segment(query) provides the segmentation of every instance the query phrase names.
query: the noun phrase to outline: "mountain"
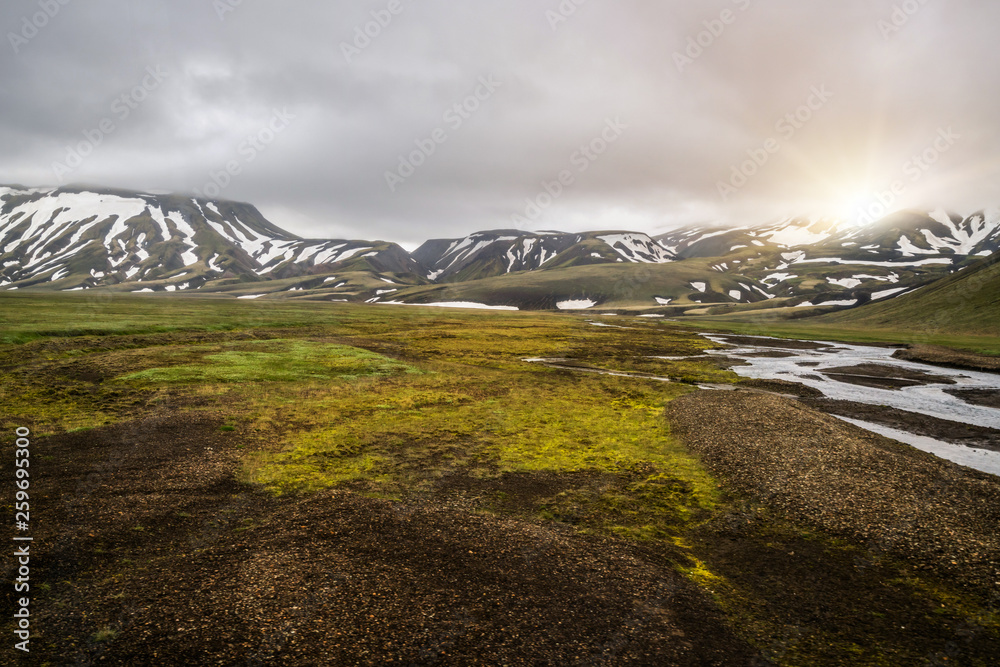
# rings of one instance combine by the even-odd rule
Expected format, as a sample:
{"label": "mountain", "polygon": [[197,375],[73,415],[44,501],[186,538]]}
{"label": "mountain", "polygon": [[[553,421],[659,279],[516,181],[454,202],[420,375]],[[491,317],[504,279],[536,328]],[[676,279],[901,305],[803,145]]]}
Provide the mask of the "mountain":
{"label": "mountain", "polygon": [[825,321],[833,324],[876,329],[881,328],[908,329],[929,335],[936,333],[958,333],[1000,336],[1000,253],[981,260],[966,269],[908,294],[892,300],[842,312],[822,316],[816,321]]}
{"label": "mountain", "polygon": [[902,212],[866,226],[829,219],[788,219],[773,223],[742,227],[690,226],[655,237],[626,232],[571,234],[556,232],[529,233],[509,230],[473,234],[465,238],[428,241],[412,255],[429,269],[428,278],[447,287],[424,286],[399,291],[383,300],[411,303],[458,301],[533,308],[551,308],[560,303],[590,303],[603,308],[658,309],[663,314],[771,307],[777,308],[848,307],[895,297],[935,281],[1000,248],[1000,212],[982,212],[965,218],[938,210],[930,213]]}
{"label": "mountain", "polygon": [[773,224],[732,228],[706,226],[681,229],[657,237],[658,242],[681,260],[711,259],[716,270],[745,277],[765,284],[771,297],[797,299],[801,306],[831,304],[846,306],[892,297],[938,279],[1000,249],[1000,211],[980,212],[965,218],[940,210],[927,214],[909,211],[901,212],[869,225],[857,225],[829,219],[808,220],[790,219]]}
{"label": "mountain", "polygon": [[337,240],[307,240],[294,236],[270,223],[252,205],[226,201],[212,201],[176,195],[154,195],[120,191],[73,188],[41,189],[2,187],[0,193],[0,285],[8,290],[40,287],[69,291],[100,287],[130,286],[133,291],[213,291],[240,284],[269,282],[298,291],[321,286],[332,273],[369,273],[375,275],[404,276],[417,283],[423,270],[401,247],[393,243]]}
{"label": "mountain", "polygon": [[859,225],[831,219],[791,218],[768,224],[729,227],[694,225],[656,236],[627,231],[573,233],[502,230],[475,233],[463,238],[430,240],[410,255],[397,244],[379,241],[302,239],[270,223],[249,203],[79,187],[33,188],[0,186],[0,290],[43,289],[70,291],[100,288],[136,292],[202,292],[235,296],[415,304],[461,301],[520,308],[622,308],[666,315],[727,313],[744,309],[850,307],[895,298],[949,276],[1000,249],[1000,211],[984,211],[964,218],[944,211],[896,213],[873,224]]}
{"label": "mountain", "polygon": [[661,264],[673,261],[675,257],[646,234],[625,232],[604,232],[577,234],[557,232],[527,232],[503,230],[477,233],[461,239],[429,240],[413,253],[413,258],[429,268],[428,277],[433,280],[459,282],[499,276],[511,273],[608,263],[627,263]]}
{"label": "mountain", "polygon": [[653,309],[671,313],[693,307],[724,303],[755,303],[764,301],[763,287],[754,281],[714,271],[702,262],[678,262],[662,264],[615,262],[611,263],[567,266],[529,272],[520,272],[465,282],[428,285],[401,289],[389,296],[381,298],[381,302],[412,305],[462,302],[534,310],[586,310],[591,308],[648,310]]}

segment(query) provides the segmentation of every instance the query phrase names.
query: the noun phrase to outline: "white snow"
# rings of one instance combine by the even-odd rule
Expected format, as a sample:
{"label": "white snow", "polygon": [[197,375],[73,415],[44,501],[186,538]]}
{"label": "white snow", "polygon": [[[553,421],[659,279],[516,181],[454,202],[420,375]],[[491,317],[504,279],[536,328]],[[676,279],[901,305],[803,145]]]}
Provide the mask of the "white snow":
{"label": "white snow", "polygon": [[745,228],[741,228],[727,229],[729,228],[718,231],[705,233],[693,240],[688,244],[690,246],[705,240],[726,234],[735,231]]}
{"label": "white snow", "polygon": [[671,304],[673,300],[674,299],[666,299],[659,297],[654,297],[657,303],[660,305],[666,306]]}
{"label": "white snow", "polygon": [[14,208],[0,223],[0,233],[21,223],[30,216],[31,220],[28,228],[21,237],[4,248],[5,252],[10,252],[26,243],[34,249],[23,254],[29,265],[39,258],[35,255],[44,245],[45,241],[54,237],[69,225],[91,220],[79,228],[70,241],[69,246],[76,246],[88,229],[117,215],[117,224],[121,224],[143,213],[147,205],[145,201],[87,192],[79,193],[61,193],[57,195],[50,195]]}
{"label": "white snow", "polygon": [[644,234],[621,234],[597,237],[626,260],[635,263],[661,264],[671,262],[672,258],[663,247],[656,243],[648,236]]}
{"label": "white snow", "polygon": [[704,294],[707,290],[707,284],[703,282],[691,282],[690,285],[692,288]]}
{"label": "white snow", "polygon": [[520,308],[507,306],[493,306],[471,302],[445,302],[421,304],[410,304],[399,302],[384,302],[379,305],[396,305],[446,308],[469,309],[497,310],[504,311],[518,311]]}
{"label": "white snow", "polygon": [[[841,301],[829,301],[816,305],[824,307],[829,306],[854,306],[859,302],[856,300],[843,300]],[[795,306],[800,308],[803,307],[812,307],[815,305],[810,302],[806,302]]]}
{"label": "white snow", "polygon": [[940,264],[952,264],[952,259],[929,259],[917,261],[903,261],[891,262],[871,261],[849,260],[838,258],[820,258],[822,259],[801,260],[795,263],[801,264],[812,263],[840,263],[846,265],[873,266],[888,267],[913,266],[920,266]]}
{"label": "white snow", "polygon": [[815,232],[811,231],[810,226],[799,226],[789,225],[777,231],[762,235],[766,237],[773,243],[788,247],[795,247],[809,245],[821,242],[825,240],[831,236],[830,232]]}
{"label": "white snow", "polygon": [[560,310],[585,310],[593,307],[597,305],[597,301],[587,300],[570,300],[557,303],[557,308]]}
{"label": "white snow", "polygon": [[861,285],[862,281],[854,278],[840,279],[828,278],[828,283],[849,289],[853,289]]}
{"label": "white snow", "polygon": [[238,299],[243,300],[251,300],[258,299],[264,296],[267,296],[264,294],[258,294],[254,295],[247,295],[238,297]]}
{"label": "white snow", "polygon": [[324,248],[324,245],[309,246],[301,249],[295,261],[298,263],[305,263]]}
{"label": "white snow", "polygon": [[314,261],[315,265],[328,264],[335,264],[347,259],[352,259],[356,256],[371,250],[369,247],[355,248],[343,251],[338,254],[336,250],[343,247],[343,243],[334,249],[327,251],[318,255]]}
{"label": "white snow", "polygon": [[539,267],[543,266],[547,261],[555,256],[554,251],[551,257],[547,257],[549,250],[543,247],[540,251]]}
{"label": "white snow", "polygon": [[730,290],[728,293],[731,298],[740,302],[743,298],[743,293],[739,290]]}
{"label": "white snow", "polygon": [[877,300],[890,297],[894,295],[898,294],[907,290],[907,288],[897,288],[876,292],[872,294],[872,299]]}
{"label": "white snow", "polygon": [[388,294],[393,293],[398,291],[398,289],[390,289],[386,290],[380,290],[376,291],[376,295],[381,296],[385,294]]}
{"label": "white snow", "polygon": [[644,314],[646,315],[641,315],[638,317],[643,318],[664,318],[665,316],[661,314]]}
{"label": "white snow", "polygon": [[787,253],[782,253],[782,257],[786,262],[793,263],[798,263],[805,260],[806,254],[804,251],[797,251],[799,252]]}

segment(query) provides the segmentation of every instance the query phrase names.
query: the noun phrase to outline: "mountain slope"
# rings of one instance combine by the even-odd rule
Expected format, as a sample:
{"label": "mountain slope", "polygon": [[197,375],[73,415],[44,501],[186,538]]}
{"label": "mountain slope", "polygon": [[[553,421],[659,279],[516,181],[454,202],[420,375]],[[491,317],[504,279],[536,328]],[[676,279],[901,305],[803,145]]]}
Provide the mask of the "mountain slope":
{"label": "mountain slope", "polygon": [[462,239],[444,239],[428,241],[413,253],[414,259],[429,268],[428,277],[434,280],[460,282],[503,275],[511,273],[597,264],[626,263],[662,264],[673,261],[674,257],[646,234],[623,232],[595,232],[576,234],[557,232],[524,232],[513,230],[500,230],[473,234]]}
{"label": "mountain slope", "polygon": [[658,242],[680,258],[712,258],[717,271],[740,275],[763,283],[774,297],[797,298],[801,306],[829,304],[856,305],[896,296],[950,274],[981,256],[987,256],[1000,249],[1000,211],[982,212],[963,218],[939,210],[929,214],[907,211],[898,213],[872,224],[861,226],[828,219],[810,220],[789,219],[775,224],[730,228],[706,226],[681,229],[657,237]]}
{"label": "mountain slope", "polygon": [[180,291],[211,286],[216,281],[260,281],[328,274],[333,271],[366,271],[417,275],[424,272],[402,248],[392,243],[355,241],[312,241],[299,238],[271,224],[250,204],[222,201],[216,202],[174,195],[153,195],[107,190],[98,191],[70,188],[32,190],[6,187],[0,189],[0,285],[9,289],[40,287],[69,290],[132,284],[145,291]]}
{"label": "mountain slope", "polygon": [[468,302],[525,309],[550,309],[583,310],[594,308],[658,309],[668,306],[694,306],[722,303],[726,304],[764,301],[761,286],[749,280],[716,272],[701,260],[664,264],[645,264],[619,263],[561,267],[540,271],[515,273],[459,283],[449,283],[404,289],[378,300],[383,303],[403,303],[413,305],[448,302]]}
{"label": "mountain slope", "polygon": [[980,334],[1000,336],[1000,253],[979,262],[961,272],[938,281],[924,288],[884,303],[873,304],[849,311],[822,316],[813,321],[860,327],[906,329],[931,334],[942,332]]}

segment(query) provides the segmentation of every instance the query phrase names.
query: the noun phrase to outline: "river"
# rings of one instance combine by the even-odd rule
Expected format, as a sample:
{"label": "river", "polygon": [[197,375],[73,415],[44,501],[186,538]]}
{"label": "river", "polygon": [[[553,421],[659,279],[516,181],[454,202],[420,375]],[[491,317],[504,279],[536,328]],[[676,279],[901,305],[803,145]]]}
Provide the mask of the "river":
{"label": "river", "polygon": [[[829,399],[883,406],[949,421],[1000,430],[1000,409],[968,402],[950,392],[961,394],[965,390],[1000,391],[1000,374],[942,368],[893,358],[894,349],[890,348],[812,341],[790,341],[771,338],[704,334],[709,340],[729,347],[711,351],[710,354],[738,359],[745,363],[731,369],[744,378],[791,381],[816,389]],[[1000,452],[977,449],[854,419],[844,419],[854,424],[911,445],[957,463],[1000,476]]]}

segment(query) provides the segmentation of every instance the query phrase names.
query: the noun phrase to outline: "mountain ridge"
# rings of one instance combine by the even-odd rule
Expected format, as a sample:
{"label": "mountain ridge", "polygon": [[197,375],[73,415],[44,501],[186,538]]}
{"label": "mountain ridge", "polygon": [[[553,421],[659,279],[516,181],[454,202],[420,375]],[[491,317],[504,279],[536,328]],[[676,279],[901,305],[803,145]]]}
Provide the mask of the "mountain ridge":
{"label": "mountain ridge", "polygon": [[[675,314],[680,306],[764,307],[852,306],[898,296],[948,275],[1000,249],[1000,211],[983,211],[964,217],[940,209],[931,212],[901,211],[866,226],[828,218],[788,218],[775,222],[744,226],[694,225],[655,235],[625,230],[571,232],[501,229],[474,233],[460,238],[428,240],[411,253],[393,242],[302,238],[270,222],[252,204],[174,194],[156,194],[87,186],[36,188],[0,185],[0,290],[41,289],[68,291],[102,288],[138,292],[219,292],[241,296],[327,299],[377,303],[426,303],[445,291],[454,299],[517,307],[550,308],[565,302],[593,302],[594,306],[660,309],[663,314]],[[613,293],[600,286],[602,279],[632,284]],[[500,303],[482,288],[492,285],[514,303]]]}

